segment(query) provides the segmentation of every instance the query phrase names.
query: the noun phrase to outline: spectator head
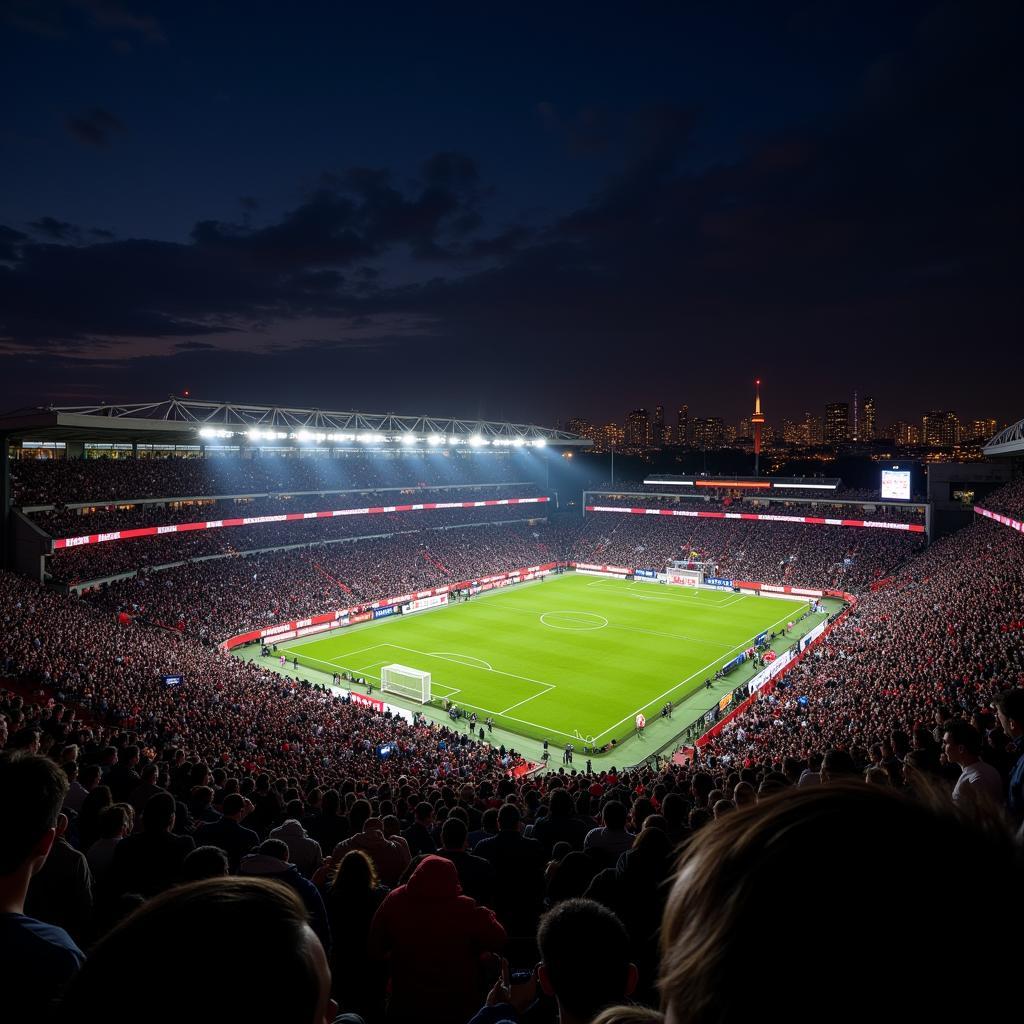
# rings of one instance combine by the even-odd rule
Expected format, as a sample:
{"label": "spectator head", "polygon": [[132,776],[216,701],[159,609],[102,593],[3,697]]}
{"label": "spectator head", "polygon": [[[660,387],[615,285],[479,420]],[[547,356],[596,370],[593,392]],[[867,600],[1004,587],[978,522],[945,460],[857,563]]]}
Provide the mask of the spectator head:
{"label": "spectator head", "polygon": [[98,784],[102,773],[99,764],[90,764],[81,768],[79,774],[79,784],[87,790],[93,790]]}
{"label": "spectator head", "polygon": [[147,801],[144,807],[142,817],[142,823],[144,831],[149,832],[172,831],[175,820],[176,804],[172,794],[165,792],[161,792],[152,795]]}
{"label": "spectator head", "polygon": [[342,859],[338,866],[331,884],[332,891],[349,894],[360,892],[365,893],[377,888],[379,881],[374,862],[366,852],[361,850],[350,850]]}
{"label": "spectator head", "polygon": [[226,853],[218,847],[210,845],[196,847],[187,854],[182,865],[182,879],[186,882],[200,881],[206,879],[224,877],[229,874],[229,865]]}
{"label": "spectator head", "polygon": [[519,831],[521,820],[521,813],[516,805],[512,803],[505,803],[498,809],[497,820],[497,826],[500,831]]}
{"label": "spectator head", "polygon": [[[207,971],[213,962],[225,983],[209,986],[187,1013],[191,1024],[218,1024],[230,1020],[247,1021],[266,1020],[323,1024],[333,1020],[338,1008],[330,999],[330,974],[323,948],[308,924],[307,915],[297,896],[281,884],[254,878],[220,878],[188,883],[159,895],[131,914],[95,947],[62,1001],[60,1017],[71,1020],[102,1020],[110,1024],[133,1021],[143,1005],[148,1024],[179,1024],[182,1012],[178,1001],[154,992],[154,963],[167,978],[194,977]],[[276,979],[273,985],[264,984],[268,977]]]}
{"label": "spectator head", "polygon": [[611,800],[606,803],[602,809],[602,818],[604,826],[614,831],[620,831],[624,829],[627,815],[625,806],[620,802],[616,800]]}
{"label": "spectator head", "polygon": [[1001,693],[995,703],[999,721],[1005,733],[1014,738],[1018,738],[1024,734],[1024,689],[1014,688]]}
{"label": "spectator head", "polygon": [[287,863],[289,860],[289,849],[287,845],[284,841],[277,839],[266,839],[258,848],[257,852],[262,855],[272,857]]}
{"label": "spectator head", "polygon": [[98,816],[98,825],[100,837],[104,839],[112,839],[124,837],[131,830],[132,824],[131,809],[130,805],[120,803],[104,808]]}
{"label": "spectator head", "polygon": [[826,783],[849,779],[856,775],[856,768],[849,752],[838,749],[831,749],[825,752],[820,769],[820,778],[822,783]]}
{"label": "spectator head", "polygon": [[[913,918],[918,934],[995,934],[999,921],[1018,917],[1022,910],[1022,871],[1011,834],[995,821],[976,827],[947,800],[914,798],[863,783],[837,783],[828,786],[798,788],[728,816],[698,833],[684,851],[663,918],[660,986],[667,1024],[738,1024],[778,1012],[796,1024],[820,1020],[821,1007],[834,1002],[835,992],[844,992],[843,1018],[864,1020],[878,1015],[877,991],[886,991],[886,1015],[895,1019],[919,1015],[919,972],[929,969],[933,952],[927,943],[912,946],[904,956],[872,960],[872,985],[865,987],[861,952],[870,947],[878,919]],[[818,938],[802,946],[801,984],[777,989],[777,964],[768,959],[749,962],[743,986],[734,984],[736,950],[769,944],[783,915],[797,914],[807,935]],[[1003,978],[1018,954],[1014,943],[993,943],[991,976]],[[884,837],[915,869],[895,876],[886,860],[877,856],[879,837]],[[961,1012],[972,1006],[977,994],[966,990],[946,993]],[[1001,893],[1000,899],[979,898],[978,879],[984,877],[987,891]],[[776,1005],[765,1004],[765,995],[778,992]]]}
{"label": "spectator head", "polygon": [[301,820],[305,809],[302,801],[298,799],[289,800],[285,808],[286,817],[295,820]]}
{"label": "spectator head", "polygon": [[757,794],[753,786],[750,782],[743,781],[736,786],[733,795],[733,801],[737,807],[743,807],[756,803],[757,798]]}
{"label": "spectator head", "polygon": [[630,960],[628,935],[621,921],[609,910],[591,899],[574,898],[561,902],[541,919],[537,935],[541,957],[539,979],[542,990],[557,1000],[561,1024],[584,1024],[609,1005],[628,999],[635,989],[638,979],[637,968]]}
{"label": "spectator head", "polygon": [[974,726],[960,719],[952,719],[945,724],[943,739],[943,748],[948,761],[959,765],[963,767],[974,763],[978,758],[982,748],[982,736]]}
{"label": "spectator head", "polygon": [[0,820],[3,824],[0,830],[0,889],[6,890],[8,881],[17,889],[43,866],[58,832],[59,815],[68,786],[65,774],[56,764],[41,756],[16,751],[0,754]]}
{"label": "spectator head", "polygon": [[724,799],[716,800],[713,806],[712,811],[715,820],[718,820],[732,811],[736,809],[735,805],[731,801]]}
{"label": "spectator head", "polygon": [[238,793],[231,793],[224,797],[222,807],[224,816],[235,820],[239,820],[244,810],[245,804],[245,799]]}
{"label": "spectator head", "polygon": [[443,849],[451,851],[461,851],[466,849],[468,832],[466,824],[459,817],[450,816],[445,821],[441,830],[441,839]]}
{"label": "spectator head", "polygon": [[39,753],[41,732],[33,726],[26,726],[17,730],[9,739],[8,748],[12,750],[35,754]]}
{"label": "spectator head", "polygon": [[[367,800],[359,799],[354,802],[349,812],[349,817],[350,823],[353,833],[357,833],[363,831],[372,812],[371,805]],[[379,821],[377,827],[380,828]]]}
{"label": "spectator head", "polygon": [[418,823],[422,825],[428,825],[433,817],[434,811],[433,807],[428,801],[421,801],[416,805],[415,812],[415,818]]}
{"label": "spectator head", "polygon": [[879,766],[875,765],[868,768],[865,773],[865,780],[868,784],[873,785],[887,787],[892,785],[892,781],[887,770]]}

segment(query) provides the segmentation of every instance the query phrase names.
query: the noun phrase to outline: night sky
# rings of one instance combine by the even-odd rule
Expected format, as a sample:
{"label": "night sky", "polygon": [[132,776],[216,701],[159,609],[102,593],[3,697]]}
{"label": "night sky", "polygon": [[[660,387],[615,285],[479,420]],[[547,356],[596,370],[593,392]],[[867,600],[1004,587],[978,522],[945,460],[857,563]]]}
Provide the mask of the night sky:
{"label": "night sky", "polygon": [[1018,3],[580,3],[500,5],[347,3],[151,4],[105,0],[0,3],[0,410],[28,404],[148,400],[183,390],[212,399],[522,420],[620,419],[631,406],[689,403],[691,414],[737,418],[750,410],[752,377],[763,376],[770,422],[864,392],[876,396],[881,425],[937,407],[1013,421],[1024,414],[1022,304],[1022,6]]}

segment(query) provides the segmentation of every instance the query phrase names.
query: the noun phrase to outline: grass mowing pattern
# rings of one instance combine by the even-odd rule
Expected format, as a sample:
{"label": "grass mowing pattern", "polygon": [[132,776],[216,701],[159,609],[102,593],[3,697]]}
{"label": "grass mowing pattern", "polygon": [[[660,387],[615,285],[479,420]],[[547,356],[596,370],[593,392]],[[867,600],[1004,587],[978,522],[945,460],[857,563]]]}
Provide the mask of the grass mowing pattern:
{"label": "grass mowing pattern", "polygon": [[598,746],[632,735],[637,712],[653,717],[668,700],[676,702],[703,687],[705,679],[751,644],[753,637],[797,619],[807,606],[793,601],[579,575],[554,576],[542,583],[513,587],[434,611],[383,620],[278,647],[303,665],[329,674],[346,670],[378,683],[381,666],[395,663],[431,672],[434,704],[446,697],[509,730],[536,739],[592,742]]}

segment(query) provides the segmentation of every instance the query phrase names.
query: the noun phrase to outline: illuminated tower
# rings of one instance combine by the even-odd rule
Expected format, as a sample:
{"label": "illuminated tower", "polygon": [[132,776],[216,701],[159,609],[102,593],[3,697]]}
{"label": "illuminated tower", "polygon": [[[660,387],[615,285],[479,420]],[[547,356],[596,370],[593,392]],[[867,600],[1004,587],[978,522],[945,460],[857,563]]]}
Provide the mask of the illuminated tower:
{"label": "illuminated tower", "polygon": [[760,379],[756,379],[755,384],[756,388],[755,393],[755,409],[750,421],[753,432],[754,442],[755,464],[755,476],[759,475],[759,460],[761,449],[761,434],[762,426],[765,422],[765,418],[761,411],[760,392]]}

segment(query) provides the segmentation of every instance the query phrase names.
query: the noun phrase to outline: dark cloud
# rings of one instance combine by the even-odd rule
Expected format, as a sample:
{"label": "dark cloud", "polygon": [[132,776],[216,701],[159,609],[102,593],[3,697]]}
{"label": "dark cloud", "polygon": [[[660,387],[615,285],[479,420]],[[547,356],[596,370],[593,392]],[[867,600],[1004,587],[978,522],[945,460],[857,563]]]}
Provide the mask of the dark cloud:
{"label": "dark cloud", "polygon": [[18,246],[28,239],[27,235],[17,230],[0,224],[0,261],[13,261],[19,258]]}
{"label": "dark cloud", "polygon": [[109,146],[114,135],[124,133],[126,129],[122,122],[114,115],[105,109],[97,107],[83,114],[68,116],[65,120],[65,128],[74,139],[82,144],[102,148]]}
{"label": "dark cloud", "polygon": [[45,216],[35,221],[30,222],[29,226],[38,234],[49,240],[58,241],[74,241],[80,237],[80,231],[77,226],[65,221],[61,221],[50,216]]}
{"label": "dark cloud", "polygon": [[131,6],[111,0],[68,0],[68,5],[84,13],[96,27],[107,31],[135,33],[152,42],[165,42],[164,30],[158,20],[153,16],[139,12],[136,5]]}

